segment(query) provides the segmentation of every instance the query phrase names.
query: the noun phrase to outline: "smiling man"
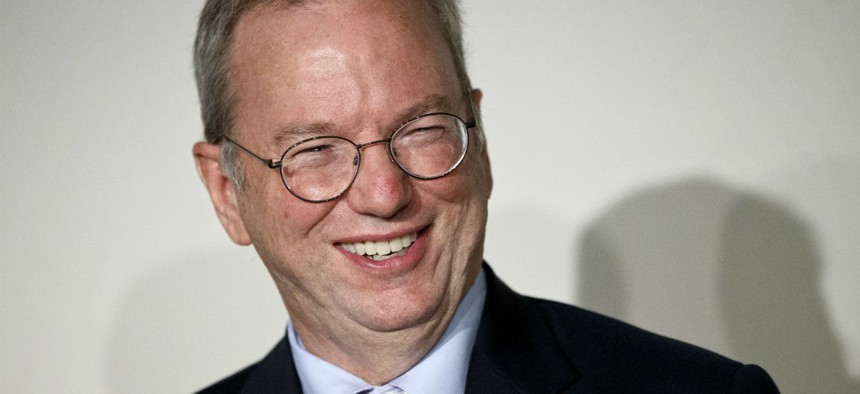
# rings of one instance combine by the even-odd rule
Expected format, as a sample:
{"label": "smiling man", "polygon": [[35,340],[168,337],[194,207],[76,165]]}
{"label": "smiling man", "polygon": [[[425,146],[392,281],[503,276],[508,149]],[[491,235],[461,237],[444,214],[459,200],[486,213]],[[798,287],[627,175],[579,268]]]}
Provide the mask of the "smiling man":
{"label": "smiling man", "polygon": [[202,12],[194,56],[206,138],[193,148],[196,165],[223,226],[235,244],[253,245],[272,276],[291,318],[285,338],[262,360],[203,392],[290,393],[455,393],[472,392],[505,393],[657,391],[662,392],[766,392],[775,388],[765,372],[570,306],[523,297],[509,290],[482,261],[484,237],[492,179],[479,113],[482,92],[471,87],[464,66],[458,10],[454,0],[412,0],[264,1],[210,0]]}

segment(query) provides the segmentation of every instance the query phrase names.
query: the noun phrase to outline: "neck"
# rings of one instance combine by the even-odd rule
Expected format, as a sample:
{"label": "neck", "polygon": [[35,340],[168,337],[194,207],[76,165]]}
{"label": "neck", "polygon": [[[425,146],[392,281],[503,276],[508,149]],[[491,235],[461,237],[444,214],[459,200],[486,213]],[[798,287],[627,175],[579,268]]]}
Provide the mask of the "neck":
{"label": "neck", "polygon": [[375,331],[361,326],[338,330],[332,326],[324,332],[312,329],[294,317],[293,325],[305,349],[316,356],[333,364],[372,385],[383,385],[403,374],[415,365],[429,352],[444,333],[457,309],[453,308],[442,316],[438,316],[418,325],[394,331]]}

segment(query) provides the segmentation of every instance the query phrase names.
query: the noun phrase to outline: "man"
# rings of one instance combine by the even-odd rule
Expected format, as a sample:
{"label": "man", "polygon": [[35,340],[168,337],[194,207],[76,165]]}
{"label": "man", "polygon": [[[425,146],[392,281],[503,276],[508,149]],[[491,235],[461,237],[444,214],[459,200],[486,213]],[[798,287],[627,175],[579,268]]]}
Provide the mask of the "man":
{"label": "man", "polygon": [[691,346],[669,340],[573,307],[520,296],[506,287],[481,260],[492,177],[479,117],[481,91],[471,88],[464,66],[459,17],[454,1],[408,0],[262,1],[210,0],[203,10],[196,46],[195,61],[207,141],[193,146],[197,168],[214,204],[219,219],[234,243],[254,246],[272,276],[291,318],[285,338],[262,360],[203,392],[284,393],[459,393],[643,392],[776,392],[766,372]]}

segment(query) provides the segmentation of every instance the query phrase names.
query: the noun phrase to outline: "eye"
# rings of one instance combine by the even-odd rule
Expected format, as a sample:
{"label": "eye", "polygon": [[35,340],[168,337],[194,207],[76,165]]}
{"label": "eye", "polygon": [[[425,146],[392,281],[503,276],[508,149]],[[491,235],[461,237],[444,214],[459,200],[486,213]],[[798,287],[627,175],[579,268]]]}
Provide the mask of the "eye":
{"label": "eye", "polygon": [[440,125],[434,125],[432,126],[426,126],[415,128],[412,132],[420,133],[435,132],[444,131],[444,127]]}
{"label": "eye", "polygon": [[452,127],[449,121],[444,118],[436,116],[430,116],[418,119],[404,126],[398,134],[397,139],[406,144],[419,144],[431,142],[441,138],[449,132]]}
{"label": "eye", "polygon": [[295,156],[307,154],[322,153],[329,150],[333,149],[333,145],[323,144],[319,144],[315,145],[311,144],[307,144],[311,146],[303,147],[300,146],[296,148],[301,147],[295,155]]}
{"label": "eye", "polygon": [[324,165],[341,160],[342,156],[350,154],[351,145],[346,141],[334,138],[321,138],[317,139],[307,140],[296,145],[289,150],[283,159],[292,165],[303,166],[303,165],[316,166]]}

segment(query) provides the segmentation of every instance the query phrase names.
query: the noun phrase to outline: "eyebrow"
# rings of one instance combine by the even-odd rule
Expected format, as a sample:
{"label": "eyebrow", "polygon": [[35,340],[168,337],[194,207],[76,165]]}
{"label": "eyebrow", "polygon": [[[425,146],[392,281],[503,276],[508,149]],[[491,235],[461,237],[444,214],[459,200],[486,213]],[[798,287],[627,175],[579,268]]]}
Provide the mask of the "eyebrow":
{"label": "eyebrow", "polygon": [[[286,125],[276,130],[272,138],[272,143],[277,146],[284,145],[293,141],[304,139],[319,135],[332,134],[337,127],[333,122],[313,122],[311,123],[299,123]],[[451,101],[448,97],[442,95],[434,94],[425,97],[404,110],[397,112],[393,118],[397,124],[393,127],[399,126],[415,118],[428,113],[451,111],[452,106]]]}
{"label": "eyebrow", "polygon": [[395,117],[401,125],[421,115],[436,112],[446,112],[451,111],[452,106],[451,101],[448,97],[434,94],[426,97],[404,110],[399,112]]}
{"label": "eyebrow", "polygon": [[283,144],[292,140],[302,139],[317,135],[323,134],[335,128],[334,124],[330,122],[313,122],[315,123],[303,124],[292,124],[279,128],[272,137],[272,142],[277,145]]}

